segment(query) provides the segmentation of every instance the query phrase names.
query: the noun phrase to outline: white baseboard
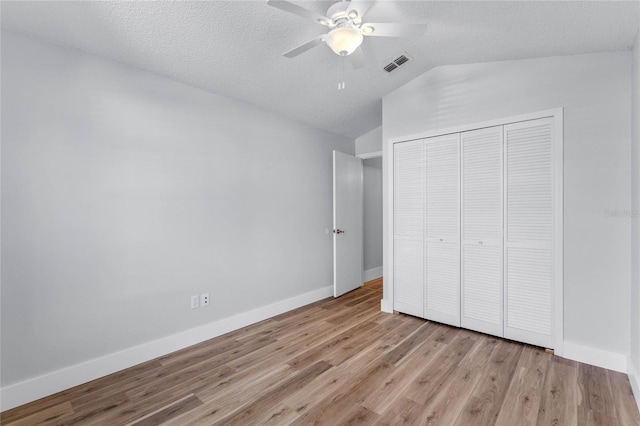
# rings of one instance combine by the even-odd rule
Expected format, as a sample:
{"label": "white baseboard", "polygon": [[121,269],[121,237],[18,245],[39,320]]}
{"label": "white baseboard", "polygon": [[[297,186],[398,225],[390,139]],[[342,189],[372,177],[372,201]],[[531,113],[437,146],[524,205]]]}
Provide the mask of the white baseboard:
{"label": "white baseboard", "polygon": [[638,370],[634,364],[634,363],[630,356],[628,359],[628,376],[634,397],[637,405],[640,410],[640,386],[638,374]]}
{"label": "white baseboard", "polygon": [[627,373],[628,369],[627,355],[591,347],[571,342],[564,341],[563,348],[563,353],[562,357],[588,364],[604,368],[620,372]]}
{"label": "white baseboard", "polygon": [[379,267],[378,267],[366,270],[363,272],[363,276],[364,282],[366,282],[379,278],[383,276],[383,267],[381,266]]}
{"label": "white baseboard", "polygon": [[4,411],[121,370],[201,342],[319,300],[333,295],[333,286],[329,286],[246,312],[229,317],[195,328],[94,359],[40,376],[7,386],[0,390],[0,411]]}
{"label": "white baseboard", "polygon": [[381,311],[387,313],[393,313],[393,303],[390,301],[383,299],[381,301]]}

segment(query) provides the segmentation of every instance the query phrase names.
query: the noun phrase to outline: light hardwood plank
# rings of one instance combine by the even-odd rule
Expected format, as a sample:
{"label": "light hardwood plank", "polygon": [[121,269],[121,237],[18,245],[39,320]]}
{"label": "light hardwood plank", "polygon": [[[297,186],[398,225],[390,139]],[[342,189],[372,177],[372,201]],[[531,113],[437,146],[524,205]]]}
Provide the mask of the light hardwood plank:
{"label": "light hardwood plank", "polygon": [[399,397],[396,404],[395,404],[385,411],[384,415],[380,416],[374,425],[379,426],[414,425],[424,424],[425,411],[425,407],[405,397]]}
{"label": "light hardwood plank", "polygon": [[393,371],[380,386],[370,392],[363,401],[362,405],[379,414],[383,414],[403,394],[405,390],[414,380],[416,375],[427,369],[432,368],[434,360],[438,359],[437,355],[445,349],[446,345],[434,340],[425,340],[413,352],[404,359],[404,362]]}
{"label": "light hardwood plank", "polygon": [[5,423],[3,420],[2,424],[14,426],[33,426],[38,425],[53,424],[66,416],[73,413],[72,403],[68,402],[63,403],[48,407],[40,411],[38,411],[30,415]]}
{"label": "light hardwood plank", "polygon": [[263,394],[251,403],[244,405],[234,412],[215,423],[217,425],[242,425],[254,423],[258,419],[268,410],[289,395],[314,380],[315,378],[331,368],[331,364],[325,361],[319,361],[286,380],[273,389]]}
{"label": "light hardwood plank", "polygon": [[477,342],[462,360],[453,374],[437,394],[430,398],[425,407],[424,424],[431,425],[452,425],[459,416],[475,388],[484,374],[490,359],[498,344],[497,340],[489,336],[477,336]]}
{"label": "light hardwood plank", "polygon": [[578,420],[577,414],[578,396],[578,363],[555,357],[548,365],[544,384],[542,390],[540,406],[537,419],[537,425],[541,426],[546,425],[557,425],[578,426]]}
{"label": "light hardwood plank", "polygon": [[512,342],[501,340],[498,347],[493,353],[483,375],[474,389],[455,424],[460,425],[483,425],[494,424],[498,416],[509,386],[514,374],[515,368],[524,345]]}
{"label": "light hardwood plank", "polygon": [[578,385],[580,392],[580,402],[578,406],[578,425],[592,425],[617,424],[616,418],[615,405],[606,370],[604,369],[585,364],[579,364],[578,369]]}
{"label": "light hardwood plank", "polygon": [[365,286],[336,299],[328,298],[247,327],[2,413],[0,419],[3,425],[131,425],[158,424],[179,426],[223,424],[322,425],[374,424],[479,425],[632,425],[640,424],[640,417],[626,375],[566,360],[546,353],[541,349],[401,314],[391,315],[380,312],[381,287],[379,283]]}
{"label": "light hardwood plank", "polygon": [[275,426],[284,424],[288,424],[292,422],[299,417],[299,414],[292,409],[284,403],[281,403],[271,408],[266,410],[262,417],[257,420],[255,424],[264,425],[273,425]]}
{"label": "light hardwood plank", "polygon": [[203,404],[195,395],[191,394],[167,406],[162,408],[139,419],[134,422],[128,424],[128,426],[149,426],[161,424],[174,417],[191,410]]}
{"label": "light hardwood plank", "polygon": [[545,376],[538,371],[523,367],[518,367],[516,370],[496,421],[496,425],[505,426],[510,426],[517,424],[524,426],[530,426],[536,424],[541,396],[540,391]]}
{"label": "light hardwood plank", "polygon": [[[417,374],[410,386],[403,392],[404,396],[412,399],[419,404],[424,405],[434,397],[437,393],[447,382],[460,361],[472,347],[476,342],[468,336],[460,335],[447,344],[445,349],[437,354],[433,359],[431,363],[432,367],[424,370]],[[442,343],[444,340],[435,339]]]}
{"label": "light hardwood plank", "polygon": [[383,285],[383,277],[379,277],[381,278],[377,278],[370,281],[365,282],[363,286],[366,288],[382,291]]}
{"label": "light hardwood plank", "polygon": [[636,402],[627,376],[623,373],[607,370],[609,381],[613,394],[613,399],[615,404],[617,421],[622,425],[640,425],[640,414],[636,408]]}

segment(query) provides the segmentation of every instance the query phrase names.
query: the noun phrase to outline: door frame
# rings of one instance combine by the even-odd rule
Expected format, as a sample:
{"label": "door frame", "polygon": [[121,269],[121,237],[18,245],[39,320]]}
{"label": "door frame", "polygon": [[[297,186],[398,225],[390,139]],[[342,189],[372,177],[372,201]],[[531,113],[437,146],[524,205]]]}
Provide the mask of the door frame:
{"label": "door frame", "polygon": [[562,356],[564,351],[564,310],[563,293],[564,289],[563,270],[563,131],[564,127],[563,118],[563,108],[552,109],[486,121],[427,131],[383,140],[383,280],[383,298],[381,302],[381,311],[390,313],[394,311],[393,302],[394,285],[393,278],[393,225],[394,221],[393,196],[393,177],[394,171],[393,144],[453,133],[458,133],[473,130],[550,117],[554,119],[554,145],[553,149],[554,161],[553,165],[554,185],[554,201],[556,208],[553,219],[554,231],[553,241],[554,261],[553,275],[554,279],[553,301],[554,305],[552,323],[553,331],[554,351],[556,355]]}
{"label": "door frame", "polygon": [[383,151],[377,151],[375,152],[371,152],[367,153],[357,154],[355,156],[363,160],[375,158],[383,157]]}
{"label": "door frame", "polygon": [[[355,157],[365,160],[375,158],[382,158],[383,165],[382,169],[383,177],[383,192],[382,197],[384,201],[384,164],[383,151],[374,151],[376,152],[371,152],[356,154]],[[383,253],[383,263],[381,267],[384,272],[384,252],[385,248],[384,243],[384,203],[382,208],[383,214],[383,227],[382,231],[383,239],[383,245],[382,249]],[[364,260],[363,262],[363,284],[367,281],[365,272],[364,267]],[[365,251],[364,242],[364,229],[363,232],[363,259],[364,257],[364,249]],[[363,198],[364,196],[364,172],[363,174]],[[363,227],[364,225],[364,216],[363,218]],[[363,217],[364,215],[364,208],[363,210]],[[363,169],[364,167],[364,161],[363,163]]]}

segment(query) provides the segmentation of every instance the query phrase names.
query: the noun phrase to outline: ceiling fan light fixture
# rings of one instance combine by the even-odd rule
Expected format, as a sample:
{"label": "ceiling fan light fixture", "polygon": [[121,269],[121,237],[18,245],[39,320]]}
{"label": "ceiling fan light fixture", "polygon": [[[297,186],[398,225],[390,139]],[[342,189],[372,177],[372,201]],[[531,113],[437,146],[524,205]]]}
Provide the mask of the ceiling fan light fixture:
{"label": "ceiling fan light fixture", "polygon": [[363,35],[359,29],[351,27],[340,27],[332,30],[328,33],[326,40],[327,45],[333,50],[333,52],[341,56],[346,56],[354,52],[363,42]]}

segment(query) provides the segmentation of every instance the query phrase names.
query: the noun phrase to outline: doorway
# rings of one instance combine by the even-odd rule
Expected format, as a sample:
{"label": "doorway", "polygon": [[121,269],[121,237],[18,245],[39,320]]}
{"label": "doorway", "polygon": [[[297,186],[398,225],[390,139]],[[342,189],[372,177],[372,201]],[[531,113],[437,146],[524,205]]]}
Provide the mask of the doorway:
{"label": "doorway", "polygon": [[383,273],[383,167],[382,156],[378,156],[363,158],[363,277],[363,281],[370,286],[381,286]]}
{"label": "doorway", "polygon": [[383,260],[383,185],[382,153],[361,154],[356,157],[336,151],[333,151],[333,210],[334,215],[333,246],[334,298],[364,285],[371,288],[382,290]]}

